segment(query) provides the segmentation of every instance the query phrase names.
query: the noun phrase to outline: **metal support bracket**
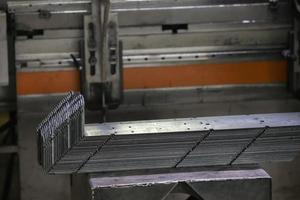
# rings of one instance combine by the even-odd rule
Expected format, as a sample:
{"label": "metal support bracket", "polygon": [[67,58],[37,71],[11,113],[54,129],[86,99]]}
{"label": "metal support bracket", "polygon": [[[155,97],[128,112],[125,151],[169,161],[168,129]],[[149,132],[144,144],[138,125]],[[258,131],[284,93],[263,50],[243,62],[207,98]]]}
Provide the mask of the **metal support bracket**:
{"label": "metal support bracket", "polygon": [[[235,168],[230,167],[221,169],[215,168],[205,169],[197,168],[181,171],[163,170],[143,172],[124,172],[111,175],[103,174],[94,174],[80,178],[89,180],[87,181],[76,179],[82,183],[77,185],[83,187],[82,182],[88,182],[87,186],[88,190],[84,199],[99,200],[106,200],[110,199],[117,200],[132,200],[136,199],[145,200],[164,200],[173,195],[179,195],[199,200],[216,200],[223,199],[238,200],[242,199],[247,200],[271,200],[271,177],[263,170],[257,167],[251,166]],[[74,187],[72,193],[75,199],[78,193],[76,187]]]}

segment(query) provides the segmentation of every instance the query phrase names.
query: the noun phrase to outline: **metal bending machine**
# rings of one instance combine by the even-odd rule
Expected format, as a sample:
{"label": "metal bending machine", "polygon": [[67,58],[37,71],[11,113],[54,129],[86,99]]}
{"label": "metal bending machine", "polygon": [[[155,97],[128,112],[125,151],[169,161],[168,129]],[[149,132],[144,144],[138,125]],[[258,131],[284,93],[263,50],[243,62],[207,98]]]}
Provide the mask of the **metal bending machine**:
{"label": "metal bending machine", "polygon": [[[222,199],[244,199],[271,200],[271,177],[256,165],[261,162],[291,161],[300,151],[300,113],[282,113],[190,118],[120,122],[106,122],[106,115],[109,109],[116,109],[122,102],[125,88],[134,90],[139,82],[139,88],[222,84],[244,84],[277,83],[287,80],[289,88],[295,95],[299,94],[299,14],[300,6],[298,0],[188,0],[184,1],[168,0],[110,0],[96,0],[16,1],[10,0],[2,5],[4,11],[0,13],[1,27],[8,27],[8,31],[1,29],[0,36],[1,76],[8,73],[8,65],[12,63],[17,67],[19,82],[35,80],[36,73],[42,78],[41,69],[50,73],[62,68],[63,85],[72,85],[72,89],[82,91],[69,93],[40,124],[37,130],[39,162],[46,172],[52,174],[88,174],[82,185],[87,184],[85,198],[95,199],[166,199],[170,193],[186,193],[189,199],[209,200]],[[94,124],[85,124],[85,110],[100,110],[103,116]],[[245,68],[233,67],[230,72],[242,75],[239,80],[221,69],[229,62],[245,62]],[[73,79],[65,77],[65,73],[79,73],[80,86],[72,84]],[[214,68],[217,81],[212,84],[207,67]],[[30,93],[30,89],[19,85],[18,89],[21,94]],[[10,60],[6,46],[13,46],[16,51],[10,51],[14,59]],[[178,70],[176,65],[185,65],[188,71]],[[165,67],[172,69],[169,77],[165,72]],[[156,76],[156,82],[149,81],[151,76]],[[256,66],[258,70],[254,74],[250,69]],[[199,69],[198,63],[202,63],[205,67]],[[8,80],[0,78],[7,86]],[[144,66],[148,70],[140,71]],[[33,89],[39,91],[39,85]],[[209,64],[220,62],[225,64]]]}

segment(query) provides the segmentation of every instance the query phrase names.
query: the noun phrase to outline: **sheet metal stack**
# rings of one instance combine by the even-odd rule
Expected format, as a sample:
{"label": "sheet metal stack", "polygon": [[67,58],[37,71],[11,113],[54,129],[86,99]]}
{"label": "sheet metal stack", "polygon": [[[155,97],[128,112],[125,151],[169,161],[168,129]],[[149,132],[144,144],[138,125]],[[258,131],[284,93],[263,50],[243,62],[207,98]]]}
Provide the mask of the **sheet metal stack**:
{"label": "sheet metal stack", "polygon": [[95,124],[84,125],[84,101],[80,94],[70,93],[41,124],[38,130],[40,158],[40,163],[48,173],[61,174],[117,171],[147,169],[225,165],[250,164],[263,162],[290,161],[295,157],[300,150],[300,113],[285,113],[253,115],[175,119]]}
{"label": "sheet metal stack", "polygon": [[70,92],[53,110],[41,123],[37,129],[38,137],[38,158],[39,162],[44,168],[49,170],[57,163],[75,146],[79,143],[83,136],[84,126],[84,100],[82,95],[76,93]]}

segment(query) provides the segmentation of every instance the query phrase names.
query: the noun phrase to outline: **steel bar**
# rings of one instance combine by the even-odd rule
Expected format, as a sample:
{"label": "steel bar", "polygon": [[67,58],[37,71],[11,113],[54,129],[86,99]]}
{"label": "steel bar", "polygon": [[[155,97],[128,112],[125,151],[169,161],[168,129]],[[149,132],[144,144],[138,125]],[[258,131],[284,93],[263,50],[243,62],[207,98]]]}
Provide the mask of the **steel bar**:
{"label": "steel bar", "polygon": [[264,170],[259,168],[256,166],[245,166],[241,167],[223,167],[225,168],[212,167],[208,169],[206,168],[194,168],[179,170],[158,170],[151,173],[145,171],[139,172],[127,172],[115,173],[109,176],[107,174],[95,173],[89,175],[91,189],[117,188],[128,187],[142,186],[141,187],[154,184],[168,184],[182,182],[222,181],[231,180],[238,180],[242,179],[246,180],[251,179],[249,180],[264,178],[270,179],[271,178]]}
{"label": "steel bar", "polygon": [[144,169],[177,168],[224,165],[249,164],[264,162],[291,161],[300,150],[300,113],[286,113],[212,117],[177,119],[105,123],[101,124],[90,124],[84,125],[84,108],[83,97],[79,94],[70,93],[54,110],[38,128],[40,161],[45,170],[50,173],[79,173],[102,172],[131,170]]}

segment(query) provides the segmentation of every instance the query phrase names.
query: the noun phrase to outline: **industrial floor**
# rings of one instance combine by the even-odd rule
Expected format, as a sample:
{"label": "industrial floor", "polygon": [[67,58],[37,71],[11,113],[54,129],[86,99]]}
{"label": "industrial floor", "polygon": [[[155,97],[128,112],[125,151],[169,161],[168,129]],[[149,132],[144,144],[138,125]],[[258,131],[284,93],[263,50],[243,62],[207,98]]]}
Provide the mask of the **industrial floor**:
{"label": "industrial floor", "polygon": [[[199,88],[192,88],[168,90],[162,91],[158,90],[148,91],[134,91],[126,92],[124,104],[117,110],[108,112],[107,121],[117,121],[138,120],[204,116],[249,114],[258,113],[293,112],[300,111],[300,102],[287,92],[284,86],[271,86],[257,87],[249,86],[237,88],[233,87]],[[21,195],[22,200],[71,200],[72,196],[71,191],[71,185],[74,183],[70,176],[56,176],[46,175],[38,164],[36,156],[36,135],[35,130],[38,124],[41,120],[61,98],[61,95],[49,95],[47,96],[38,96],[22,97],[18,98],[19,116],[18,122],[19,142],[20,150],[19,154],[20,162],[20,173]],[[264,163],[260,165],[273,177],[273,200],[295,200],[300,199],[300,156],[292,162],[288,163]],[[99,113],[87,113],[87,118],[88,122],[99,122],[100,118]],[[185,198],[170,196],[169,199],[179,200]]]}

